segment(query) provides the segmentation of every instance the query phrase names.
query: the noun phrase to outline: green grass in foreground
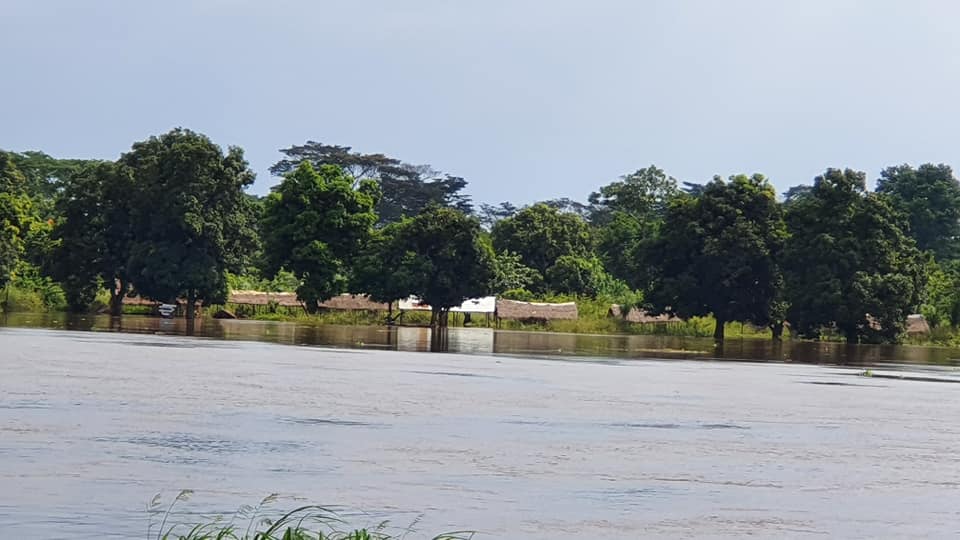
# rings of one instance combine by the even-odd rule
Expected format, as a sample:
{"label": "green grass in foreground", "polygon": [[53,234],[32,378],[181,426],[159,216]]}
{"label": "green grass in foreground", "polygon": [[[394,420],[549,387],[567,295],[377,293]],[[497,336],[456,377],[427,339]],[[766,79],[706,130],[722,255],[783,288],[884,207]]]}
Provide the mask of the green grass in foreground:
{"label": "green grass in foreground", "polygon": [[[175,523],[173,509],[176,504],[187,500],[194,492],[184,489],[168,505],[164,505],[159,494],[155,497],[148,507],[151,519],[147,534],[147,540],[401,540],[407,538],[416,522],[398,533],[389,532],[387,521],[370,528],[341,528],[345,526],[344,521],[333,511],[321,506],[313,505],[302,506],[288,512],[275,520],[261,516],[266,507],[277,500],[277,495],[269,495],[256,506],[243,506],[229,520],[219,516],[198,524],[188,525]],[[471,540],[474,532],[459,531],[434,536],[432,540]],[[154,518],[161,520],[157,532],[153,532]]]}

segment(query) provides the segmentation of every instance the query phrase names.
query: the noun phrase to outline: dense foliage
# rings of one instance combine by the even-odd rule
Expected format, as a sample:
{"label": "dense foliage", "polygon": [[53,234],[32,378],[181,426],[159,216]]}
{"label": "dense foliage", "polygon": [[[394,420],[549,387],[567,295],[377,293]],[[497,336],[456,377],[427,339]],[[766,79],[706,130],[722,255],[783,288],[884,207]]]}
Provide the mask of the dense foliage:
{"label": "dense foliage", "polygon": [[266,200],[262,221],[263,229],[265,267],[269,275],[274,275],[283,268],[290,270],[299,280],[297,295],[312,312],[321,302],[347,290],[354,259],[368,242],[377,218],[374,208],[380,197],[379,188],[375,182],[365,179],[354,189],[354,180],[335,165],[323,165],[318,172],[307,161],[287,175]]}
{"label": "dense foliage", "polygon": [[661,234],[648,248],[647,258],[652,266],[649,299],[657,311],[669,311],[683,318],[713,314],[717,322],[715,338],[723,339],[724,322],[736,320],[747,321],[763,326],[782,323],[782,314],[778,313],[777,295],[782,283],[779,261],[786,235],[786,230],[773,188],[762,175],[738,175],[726,182],[718,177],[705,186],[701,196],[677,196],[669,205]]}
{"label": "dense foliage", "polygon": [[474,207],[464,191],[467,180],[389,157],[311,141],[281,150],[283,158],[270,169],[281,181],[263,198],[244,193],[254,179],[239,147],[224,151],[204,135],[177,129],[135,144],[115,162],[56,158],[41,152],[0,152],[0,287],[5,287],[5,309],[107,309],[121,315],[123,298],[132,293],[160,301],[221,302],[229,289],[294,290],[311,312],[323,300],[344,292],[364,294],[384,303],[415,295],[433,307],[433,323],[444,325],[450,308],[485,293],[525,299],[578,299],[600,314],[612,304],[716,323],[715,338],[723,339],[724,322],[739,321],[769,327],[777,338],[787,322],[793,334],[812,338],[839,335],[850,341],[897,342],[903,335],[908,314],[920,312],[937,328],[960,326],[960,185],[948,165],[893,166],[881,172],[876,192],[867,191],[865,173],[831,168],[809,185],[794,186],[778,201],[770,182],[761,175],[737,175],[703,184],[677,181],[655,166],[645,167],[597,188],[584,202],[564,197],[523,206],[508,201]]}

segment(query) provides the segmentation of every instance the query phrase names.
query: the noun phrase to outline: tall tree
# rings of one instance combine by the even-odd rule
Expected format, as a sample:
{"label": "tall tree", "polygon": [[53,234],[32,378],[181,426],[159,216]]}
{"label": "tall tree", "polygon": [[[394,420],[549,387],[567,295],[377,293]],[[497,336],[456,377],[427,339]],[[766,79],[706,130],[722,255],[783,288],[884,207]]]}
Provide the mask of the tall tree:
{"label": "tall tree", "polygon": [[381,268],[393,270],[383,273],[383,290],[389,290],[391,295],[396,295],[406,289],[407,294],[417,296],[432,307],[432,326],[446,326],[450,308],[459,305],[465,300],[487,294],[494,276],[494,255],[489,245],[481,239],[482,231],[478,220],[454,209],[432,206],[418,215],[399,222],[383,246]]}
{"label": "tall tree", "polygon": [[499,252],[509,251],[520,255],[523,263],[537,271],[541,276],[546,277],[548,269],[552,267],[561,256],[567,255],[589,259],[593,254],[593,240],[589,226],[579,215],[563,212],[541,203],[523,209],[513,216],[497,222],[491,232],[494,248]]}
{"label": "tall tree", "polygon": [[30,198],[26,195],[26,179],[8,153],[0,152],[0,287],[5,287],[24,252],[25,237],[33,211]]}
{"label": "tall tree", "polygon": [[398,221],[404,216],[413,216],[432,204],[455,208],[465,213],[472,212],[471,198],[462,192],[468,183],[462,178],[440,173],[427,166],[417,166],[404,163],[397,159],[380,154],[365,154],[353,151],[350,147],[324,144],[316,141],[309,141],[303,144],[280,150],[286,157],[271,167],[271,173],[281,175],[291,172],[302,162],[310,162],[317,170],[323,165],[337,165],[357,182],[364,179],[374,179],[380,184],[382,195],[376,209],[382,224]]}
{"label": "tall tree", "polygon": [[507,200],[496,205],[482,203],[477,214],[483,226],[490,228],[498,221],[514,215],[520,210]]}
{"label": "tall tree", "polygon": [[665,174],[663,170],[652,165],[624,176],[590,195],[589,200],[592,207],[591,222],[598,225],[606,224],[613,219],[613,215],[618,212],[625,213],[632,216],[642,223],[654,223],[662,221],[670,201],[680,193],[676,179]]}
{"label": "tall tree", "polygon": [[927,163],[916,169],[906,164],[885,169],[877,183],[876,191],[889,197],[894,208],[904,213],[909,220],[909,234],[916,242],[919,249],[923,251],[932,251],[939,260],[955,258],[960,254],[960,185],[947,164],[934,165]]}
{"label": "tall tree", "polygon": [[206,136],[178,127],[165,134],[134,144],[131,151],[120,157],[120,165],[131,169],[136,187],[132,204],[135,241],[132,246],[127,269],[138,292],[148,298],[167,301],[181,296],[187,300],[187,318],[193,319],[196,301],[212,302],[225,301],[227,290],[226,274],[228,270],[239,270],[248,254],[255,249],[252,227],[252,207],[243,190],[255,180],[240,148],[232,147],[225,153]]}
{"label": "tall tree", "polygon": [[788,318],[793,328],[804,337],[817,337],[822,327],[834,325],[850,344],[859,341],[895,341],[902,332],[907,317],[919,304],[924,272],[922,260],[913,240],[904,233],[905,224],[900,214],[881,196],[865,191],[865,173],[850,170],[828,169],[823,175],[816,178],[811,192],[787,206],[786,221],[791,236],[783,257],[786,282],[786,298],[789,303]]}
{"label": "tall tree", "polygon": [[654,279],[648,298],[656,309],[674,313],[681,317],[700,316],[712,313],[716,320],[715,339],[721,341],[724,337],[724,323],[735,320],[748,321],[761,325],[771,324],[778,319],[776,298],[782,281],[778,260],[786,237],[786,230],[774,189],[763,175],[757,174],[749,177],[744,175],[731,176],[728,183],[717,177],[705,186],[700,196],[684,196],[674,199],[668,209],[661,235],[649,248],[648,260],[654,261]]}
{"label": "tall tree", "polygon": [[597,228],[597,252],[607,270],[615,277],[636,287],[640,285],[639,268],[643,266],[640,259],[643,253],[641,244],[657,236],[659,228],[663,221],[669,202],[680,194],[676,179],[665,174],[663,170],[652,165],[624,176],[590,195],[591,211],[590,220]]}
{"label": "tall tree", "polygon": [[301,281],[297,291],[298,297],[311,312],[316,310],[319,302],[346,291],[350,278],[350,271],[355,259],[369,239],[377,217],[374,209],[380,197],[379,188],[373,180],[363,180],[355,189],[352,178],[335,165],[323,165],[316,171],[309,162],[304,162],[287,175],[267,198],[262,222],[267,270],[273,275],[283,267],[294,273]]}
{"label": "tall tree", "polygon": [[75,311],[81,311],[89,307],[100,285],[110,292],[110,313],[114,316],[122,315],[122,302],[131,285],[127,265],[134,239],[133,225],[131,219],[131,204],[135,187],[131,169],[111,162],[87,163],[60,184],[61,192],[56,204],[57,219],[52,232],[55,245],[49,266],[50,274],[63,285],[69,307]]}

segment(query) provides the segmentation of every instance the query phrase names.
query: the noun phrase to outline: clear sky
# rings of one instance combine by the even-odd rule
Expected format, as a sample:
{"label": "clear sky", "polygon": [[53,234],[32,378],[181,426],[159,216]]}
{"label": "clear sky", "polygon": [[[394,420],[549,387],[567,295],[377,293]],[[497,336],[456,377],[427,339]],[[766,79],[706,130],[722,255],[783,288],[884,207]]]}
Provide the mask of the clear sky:
{"label": "clear sky", "polygon": [[828,166],[865,169],[873,179],[885,165],[931,161],[960,165],[960,1],[692,0],[462,0],[162,0],[1,0],[0,5],[0,149],[39,149],[59,157],[117,158],[133,142],[181,125],[206,134],[221,145],[241,145],[258,176],[254,191],[263,194],[277,181],[266,169],[280,157],[277,149],[310,139],[379,152],[465,177],[476,202],[523,202],[565,196],[579,199],[620,175],[653,163],[682,180],[703,182],[718,174],[763,172],[782,190],[806,182]]}

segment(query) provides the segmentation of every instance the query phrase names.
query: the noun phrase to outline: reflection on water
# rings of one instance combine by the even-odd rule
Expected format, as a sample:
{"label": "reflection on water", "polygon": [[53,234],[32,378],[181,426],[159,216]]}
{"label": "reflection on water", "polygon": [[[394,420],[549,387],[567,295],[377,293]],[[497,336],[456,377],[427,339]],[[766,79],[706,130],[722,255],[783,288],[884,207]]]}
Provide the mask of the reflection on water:
{"label": "reflection on water", "polygon": [[545,332],[503,331],[486,328],[451,328],[442,333],[418,327],[351,326],[244,320],[197,319],[191,329],[185,319],[167,319],[139,316],[112,318],[105,316],[77,316],[62,314],[0,314],[0,326],[45,328],[90,331],[108,331],[140,334],[183,335],[226,340],[248,340],[297,345],[424,352],[450,352],[476,354],[504,354],[530,356],[559,355],[622,358],[719,359],[849,365],[872,365],[893,363],[960,365],[960,349],[949,348],[882,345],[849,345],[837,343],[786,340],[782,342],[760,339],[729,340],[720,348],[711,339],[668,336],[582,335]]}

